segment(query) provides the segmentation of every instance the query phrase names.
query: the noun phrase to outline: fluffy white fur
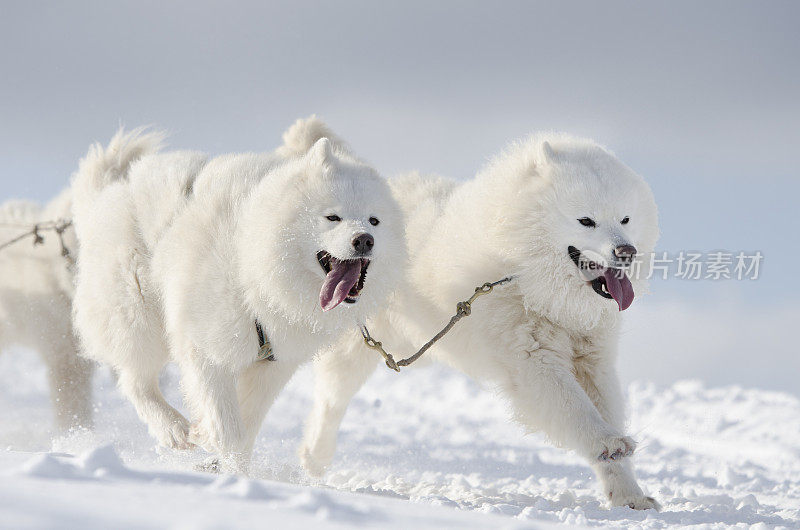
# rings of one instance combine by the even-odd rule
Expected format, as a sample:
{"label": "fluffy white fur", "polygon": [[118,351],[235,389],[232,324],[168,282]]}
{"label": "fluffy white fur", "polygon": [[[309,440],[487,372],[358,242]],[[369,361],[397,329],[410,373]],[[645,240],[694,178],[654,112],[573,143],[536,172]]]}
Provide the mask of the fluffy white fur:
{"label": "fluffy white fur", "polygon": [[[643,253],[652,252],[658,236],[657,211],[652,194],[645,181],[605,149],[591,141],[563,135],[536,135],[511,146],[472,180],[458,185],[445,179],[410,174],[391,183],[408,219],[406,231],[411,265],[406,285],[393,297],[391,307],[371,326],[371,334],[397,355],[408,354],[432,337],[453,314],[456,302],[468,298],[475,287],[513,274],[515,281],[476,301],[470,318],[461,323],[425,356],[448,364],[479,380],[493,383],[509,403],[515,419],[531,431],[543,431],[556,443],[581,454],[593,467],[611,504],[642,509],[658,507],[656,502],[643,494],[634,476],[631,456],[636,444],[625,432],[624,403],[616,371],[619,313],[617,303],[598,294],[580,275],[568,252],[569,246],[597,253],[614,263],[614,248],[627,242]],[[316,361],[315,402],[300,452],[301,461],[311,474],[322,474],[334,455],[337,430],[349,401],[372,371],[380,356],[365,347],[354,333]],[[637,296],[647,291],[645,276],[631,279]],[[581,226],[578,218],[594,218],[597,227]]]}
{"label": "fluffy white fur", "polygon": [[[62,432],[77,427],[91,428],[92,424],[91,385],[93,363],[78,356],[71,321],[71,305],[73,293],[73,275],[68,262],[62,255],[58,237],[53,231],[42,232],[44,243],[35,247],[31,237],[5,248],[0,254],[0,350],[15,345],[21,345],[37,351],[48,368],[48,379],[57,429]],[[67,189],[44,207],[25,201],[10,201],[0,205],[0,241],[7,241],[30,229],[37,222],[71,219],[71,194]],[[74,230],[69,227],[63,234],[66,246],[74,257],[78,254],[78,248]]]}
{"label": "fluffy white fur", "polygon": [[[157,153],[158,135],[137,132],[116,135],[107,149],[92,147],[75,178],[75,223],[82,247],[75,298],[75,322],[87,356],[111,365],[119,376],[119,385],[153,435],[163,445],[179,449],[198,445],[220,456],[225,469],[245,471],[257,432],[271,403],[299,365],[340,334],[378,310],[395,286],[405,259],[401,213],[385,180],[343,146],[333,147],[323,123],[313,118],[299,121],[284,135],[289,144],[274,154],[230,154],[209,160],[202,154],[187,152]],[[344,303],[324,313],[320,306],[320,288],[326,275],[316,257],[321,249],[340,259],[354,259],[353,237],[367,231],[376,239],[364,288],[357,304]],[[158,388],[157,375],[170,358],[177,362],[191,423],[167,403]],[[256,361],[259,346],[254,321],[260,321],[273,347],[275,361]],[[370,224],[371,217],[381,220],[377,227]],[[326,219],[337,214],[341,222]]]}

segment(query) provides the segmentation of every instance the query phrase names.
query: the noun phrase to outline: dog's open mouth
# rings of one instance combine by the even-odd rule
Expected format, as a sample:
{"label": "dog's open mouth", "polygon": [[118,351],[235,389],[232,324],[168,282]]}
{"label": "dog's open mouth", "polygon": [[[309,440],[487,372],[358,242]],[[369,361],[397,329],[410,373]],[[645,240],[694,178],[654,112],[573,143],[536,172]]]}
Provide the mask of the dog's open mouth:
{"label": "dog's open mouth", "polygon": [[568,252],[570,257],[581,272],[593,271],[598,275],[588,282],[596,293],[605,298],[616,300],[620,311],[627,309],[634,301],[634,290],[628,277],[622,269],[604,266],[583,256],[580,250],[573,246],[568,246]]}
{"label": "dog's open mouth", "polygon": [[361,291],[364,287],[366,275],[370,260],[365,258],[360,258],[345,260],[341,260],[332,256],[326,251],[319,251],[316,258],[326,275],[320,293],[320,303],[323,311],[331,310],[342,302],[352,304],[357,302]]}

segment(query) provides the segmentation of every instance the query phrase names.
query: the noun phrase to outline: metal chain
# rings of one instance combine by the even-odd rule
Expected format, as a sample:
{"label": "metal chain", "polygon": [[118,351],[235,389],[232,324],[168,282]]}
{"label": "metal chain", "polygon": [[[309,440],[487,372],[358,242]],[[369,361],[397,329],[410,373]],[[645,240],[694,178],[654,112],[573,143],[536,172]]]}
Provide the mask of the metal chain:
{"label": "metal chain", "polygon": [[475,292],[468,300],[457,303],[455,316],[453,315],[447,325],[410,357],[396,361],[391,354],[385,351],[380,341],[376,341],[370,334],[366,326],[361,327],[362,336],[367,347],[377,351],[381,354],[389,368],[395,371],[399,372],[401,367],[407,366],[419,359],[425,352],[448,333],[455,325],[458,321],[467,316],[471,316],[471,305],[478,297],[492,292],[494,287],[507,283],[513,280],[513,275],[497,281],[485,283],[481,286],[475,288]]}
{"label": "metal chain", "polygon": [[61,256],[66,260],[69,271],[73,272],[76,265],[75,259],[72,255],[64,240],[64,233],[66,229],[73,225],[72,220],[64,220],[59,222],[59,223],[54,229],[58,236],[61,249]]}

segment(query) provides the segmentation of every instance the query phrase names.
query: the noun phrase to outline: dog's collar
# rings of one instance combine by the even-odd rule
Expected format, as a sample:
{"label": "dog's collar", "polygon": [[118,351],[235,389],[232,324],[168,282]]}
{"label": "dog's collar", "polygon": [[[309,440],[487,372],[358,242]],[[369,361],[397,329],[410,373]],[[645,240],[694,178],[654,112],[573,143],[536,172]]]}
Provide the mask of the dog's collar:
{"label": "dog's collar", "polygon": [[260,322],[256,319],[255,322],[255,326],[258,339],[259,348],[256,359],[258,361],[276,361],[275,357],[272,351],[272,347],[267,336],[266,335]]}

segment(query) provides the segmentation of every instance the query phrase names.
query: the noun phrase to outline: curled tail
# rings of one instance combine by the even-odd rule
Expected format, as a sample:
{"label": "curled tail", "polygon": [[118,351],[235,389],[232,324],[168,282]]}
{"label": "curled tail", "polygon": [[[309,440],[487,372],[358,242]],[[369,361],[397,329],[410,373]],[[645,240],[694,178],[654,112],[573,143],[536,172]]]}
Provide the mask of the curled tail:
{"label": "curled tail", "polygon": [[328,138],[333,146],[338,148],[346,152],[350,152],[349,146],[339,137],[320,119],[315,115],[309,116],[311,117],[298,119],[295,123],[286,130],[282,136],[284,143],[277,151],[278,155],[284,157],[295,157],[305,155],[312,146],[321,138]]}
{"label": "curled tail", "polygon": [[158,151],[165,135],[160,132],[148,132],[143,128],[138,128],[128,132],[121,129],[116,133],[105,149],[98,143],[93,144],[84,158],[80,161],[79,168],[72,181],[72,187],[75,203],[92,201],[101,190],[112,182],[125,178],[131,164],[144,155]]}
{"label": "curled tail", "polygon": [[439,205],[448,198],[458,184],[455,180],[434,174],[424,175],[416,171],[403,174],[389,180],[390,187],[395,198],[400,204],[406,215],[411,215],[418,206],[426,201],[434,201]]}

